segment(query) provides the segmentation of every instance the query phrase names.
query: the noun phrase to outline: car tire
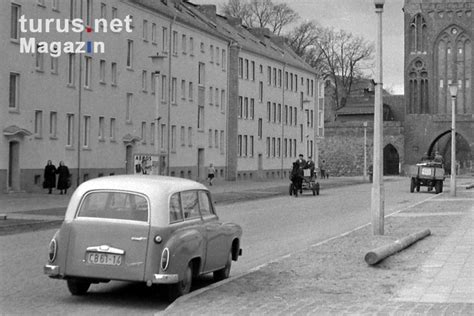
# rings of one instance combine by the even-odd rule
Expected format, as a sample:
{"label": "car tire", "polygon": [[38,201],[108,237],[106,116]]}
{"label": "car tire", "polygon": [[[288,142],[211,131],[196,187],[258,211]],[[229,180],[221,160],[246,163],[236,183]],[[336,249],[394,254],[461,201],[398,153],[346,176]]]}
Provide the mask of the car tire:
{"label": "car tire", "polygon": [[411,178],[410,188],[410,192],[413,193],[415,189],[416,185],[416,180],[413,178]]}
{"label": "car tire", "polygon": [[173,284],[170,284],[168,288],[168,300],[171,302],[175,300],[179,297],[189,293],[191,289],[192,284],[193,274],[192,263],[189,263],[184,274],[184,276],[182,280],[177,283]]}
{"label": "car tire", "polygon": [[230,272],[232,263],[232,252],[229,252],[229,254],[225,267],[219,270],[215,271],[214,270],[213,277],[216,282],[226,279],[230,276]]}
{"label": "car tire", "polygon": [[67,281],[67,285],[68,289],[72,295],[79,296],[85,295],[87,292],[91,284],[92,283],[84,281],[77,279],[68,279]]}
{"label": "car tire", "polygon": [[443,182],[441,181],[437,181],[435,184],[435,190],[436,194],[438,194],[442,192],[442,190]]}

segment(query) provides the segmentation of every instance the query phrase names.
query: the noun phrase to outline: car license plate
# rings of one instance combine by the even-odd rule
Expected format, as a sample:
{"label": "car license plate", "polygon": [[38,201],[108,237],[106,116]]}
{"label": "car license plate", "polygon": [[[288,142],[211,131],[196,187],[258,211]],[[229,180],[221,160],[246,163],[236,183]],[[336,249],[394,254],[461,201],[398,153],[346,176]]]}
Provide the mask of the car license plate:
{"label": "car license plate", "polygon": [[432,170],[428,168],[422,168],[422,175],[431,176]]}
{"label": "car license plate", "polygon": [[86,255],[86,259],[87,263],[91,264],[100,265],[112,265],[117,266],[121,265],[122,259],[122,255],[111,254],[92,252],[88,252]]}

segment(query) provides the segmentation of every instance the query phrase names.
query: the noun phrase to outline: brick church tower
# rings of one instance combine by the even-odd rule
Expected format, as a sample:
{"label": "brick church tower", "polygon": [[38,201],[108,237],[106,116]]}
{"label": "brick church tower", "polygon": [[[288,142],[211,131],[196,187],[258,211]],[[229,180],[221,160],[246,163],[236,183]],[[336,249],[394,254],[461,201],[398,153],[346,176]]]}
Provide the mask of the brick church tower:
{"label": "brick church tower", "polygon": [[445,157],[446,167],[450,170],[451,126],[451,96],[449,92],[449,85],[455,82],[458,86],[458,90],[456,102],[456,157],[459,161],[462,172],[468,172],[473,170],[474,148],[474,91],[473,87],[474,71],[474,0],[405,0],[404,9],[405,37],[405,85],[406,107],[405,130],[405,164],[415,164],[425,152],[432,154],[437,150]]}

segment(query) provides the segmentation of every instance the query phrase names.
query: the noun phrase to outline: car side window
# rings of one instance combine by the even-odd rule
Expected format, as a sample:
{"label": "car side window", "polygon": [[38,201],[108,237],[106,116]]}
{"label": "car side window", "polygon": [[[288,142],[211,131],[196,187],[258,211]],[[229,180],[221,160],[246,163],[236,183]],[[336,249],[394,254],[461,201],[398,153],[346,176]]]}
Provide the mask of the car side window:
{"label": "car side window", "polygon": [[200,217],[199,208],[199,201],[197,191],[183,191],[185,192],[181,192],[181,198],[182,206],[184,214],[184,218],[187,219],[199,218]]}
{"label": "car side window", "polygon": [[169,219],[170,223],[181,221],[183,220],[183,216],[181,207],[180,194],[178,193],[174,193],[170,198],[169,215]]}
{"label": "car side window", "polygon": [[204,191],[199,191],[199,203],[201,215],[204,217],[208,216],[213,215],[213,213],[211,204],[208,193]]}

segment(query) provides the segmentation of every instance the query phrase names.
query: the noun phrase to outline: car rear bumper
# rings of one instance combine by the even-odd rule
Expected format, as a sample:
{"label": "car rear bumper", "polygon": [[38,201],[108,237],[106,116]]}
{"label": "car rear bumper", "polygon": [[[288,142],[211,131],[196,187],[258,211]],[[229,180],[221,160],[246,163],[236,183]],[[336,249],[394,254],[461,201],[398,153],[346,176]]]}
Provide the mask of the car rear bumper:
{"label": "car rear bumper", "polygon": [[178,274],[154,274],[153,281],[153,283],[160,284],[171,284],[178,283],[179,279]]}
{"label": "car rear bumper", "polygon": [[45,265],[44,268],[44,273],[50,277],[55,278],[59,278],[60,276],[60,271],[59,266],[53,265]]}

